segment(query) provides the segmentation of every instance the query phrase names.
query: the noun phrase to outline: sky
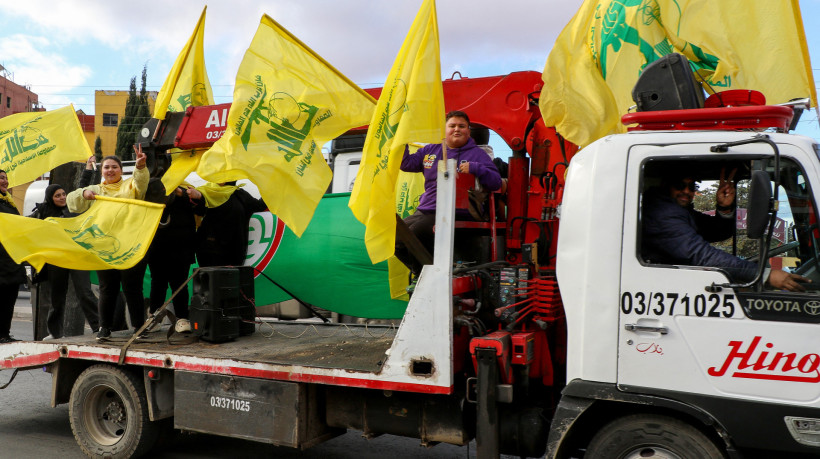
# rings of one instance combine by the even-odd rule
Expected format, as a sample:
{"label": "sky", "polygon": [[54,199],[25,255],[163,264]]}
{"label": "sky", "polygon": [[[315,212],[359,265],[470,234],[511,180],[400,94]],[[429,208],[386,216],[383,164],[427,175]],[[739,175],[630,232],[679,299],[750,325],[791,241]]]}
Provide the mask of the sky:
{"label": "sky", "polygon": [[[205,61],[217,104],[230,102],[236,70],[263,14],[269,15],[361,87],[381,87],[422,0],[204,0],[123,2],[107,0],[0,0],[0,61],[15,83],[30,86],[48,111],[73,103],[75,108],[94,114],[94,90],[127,90],[132,77],[139,79],[143,66],[147,66],[147,89],[158,91],[179,52],[191,34],[204,5],[208,6],[205,31]],[[448,79],[456,70],[464,77],[480,77],[526,70],[542,71],[553,42],[581,4],[583,0],[437,0],[442,76]],[[820,28],[815,24],[820,15],[820,0],[804,0],[800,2],[816,85],[820,84]],[[817,115],[814,111],[803,116],[797,132],[820,139]]]}

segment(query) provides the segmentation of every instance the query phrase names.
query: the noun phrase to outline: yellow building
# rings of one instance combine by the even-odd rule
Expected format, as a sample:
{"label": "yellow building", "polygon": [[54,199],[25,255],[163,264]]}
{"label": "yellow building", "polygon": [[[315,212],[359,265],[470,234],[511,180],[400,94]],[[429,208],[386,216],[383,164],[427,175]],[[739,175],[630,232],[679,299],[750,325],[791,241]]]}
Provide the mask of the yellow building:
{"label": "yellow building", "polygon": [[[94,135],[100,137],[103,156],[113,155],[116,147],[118,126],[124,117],[126,103],[129,96],[129,91],[115,90],[95,90],[95,110]],[[148,91],[149,116],[153,113],[158,91]],[[93,149],[93,140],[91,144]]]}

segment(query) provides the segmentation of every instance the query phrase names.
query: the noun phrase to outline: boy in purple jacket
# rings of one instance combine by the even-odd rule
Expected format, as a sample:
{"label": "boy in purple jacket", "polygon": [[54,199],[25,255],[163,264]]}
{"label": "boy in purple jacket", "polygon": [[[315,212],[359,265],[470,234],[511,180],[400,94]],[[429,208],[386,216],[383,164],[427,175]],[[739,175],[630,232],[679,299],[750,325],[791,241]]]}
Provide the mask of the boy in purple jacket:
{"label": "boy in purple jacket", "polygon": [[[460,111],[453,111],[446,114],[445,137],[444,142],[447,148],[447,159],[456,159],[459,173],[469,173],[475,175],[482,186],[489,191],[496,191],[501,187],[502,181],[498,170],[487,153],[476,145],[475,141],[470,136],[469,116],[465,113]],[[416,212],[403,220],[432,255],[434,242],[433,228],[435,223],[435,215],[437,183],[437,163],[442,157],[442,146],[438,144],[429,144],[412,154],[406,148],[400,169],[404,172],[423,172],[425,179],[424,191],[420,198]],[[423,265],[411,255],[403,242],[397,237],[395,255],[418,276]],[[457,210],[456,219],[465,220],[473,220],[467,210]]]}

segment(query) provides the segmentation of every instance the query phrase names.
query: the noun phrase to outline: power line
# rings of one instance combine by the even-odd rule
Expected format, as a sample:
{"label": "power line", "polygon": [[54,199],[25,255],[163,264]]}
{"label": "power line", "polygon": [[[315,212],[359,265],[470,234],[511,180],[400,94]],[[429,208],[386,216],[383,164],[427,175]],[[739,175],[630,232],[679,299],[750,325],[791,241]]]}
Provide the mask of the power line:
{"label": "power line", "polygon": [[[128,91],[131,86],[115,85],[77,85],[55,84],[48,84],[26,83],[31,86],[48,87],[65,87],[67,86],[79,88],[99,88],[97,89],[106,88],[125,88],[124,91]],[[161,85],[146,85],[146,89],[153,88],[161,88]],[[233,87],[233,85],[211,85],[211,87]]]}

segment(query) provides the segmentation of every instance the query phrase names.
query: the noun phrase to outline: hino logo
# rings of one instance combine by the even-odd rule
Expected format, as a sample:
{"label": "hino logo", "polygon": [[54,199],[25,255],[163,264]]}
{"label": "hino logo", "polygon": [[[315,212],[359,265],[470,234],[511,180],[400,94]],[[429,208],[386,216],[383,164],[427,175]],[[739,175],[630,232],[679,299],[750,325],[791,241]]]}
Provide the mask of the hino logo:
{"label": "hino logo", "polygon": [[764,349],[757,349],[762,337],[756,335],[746,347],[744,341],[730,341],[729,346],[731,350],[720,367],[710,367],[707,371],[710,376],[720,377],[729,373],[731,377],[768,380],[815,383],[820,382],[820,355],[812,353],[800,356],[795,353],[769,352],[773,347],[772,343],[763,344]]}
{"label": "hino logo", "polygon": [[810,301],[804,304],[804,309],[805,313],[809,315],[814,316],[820,315],[820,301]]}

